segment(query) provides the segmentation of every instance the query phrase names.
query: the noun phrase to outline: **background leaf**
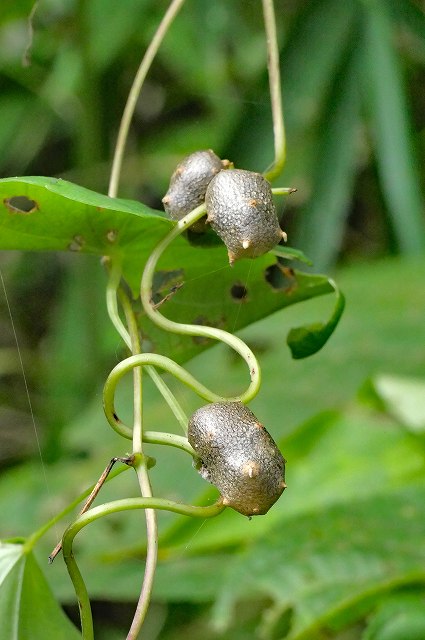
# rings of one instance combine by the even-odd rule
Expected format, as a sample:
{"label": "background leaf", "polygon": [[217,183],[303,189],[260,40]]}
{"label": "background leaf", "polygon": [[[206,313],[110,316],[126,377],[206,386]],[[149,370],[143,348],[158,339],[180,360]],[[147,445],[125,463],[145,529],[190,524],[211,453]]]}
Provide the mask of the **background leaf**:
{"label": "background leaf", "polygon": [[[418,379],[393,375],[389,375],[382,374],[376,376],[370,381],[368,381],[367,387],[371,386],[375,395],[379,400],[383,408],[397,420],[413,432],[419,434],[424,433],[425,429],[425,383],[423,379]],[[364,389],[361,394],[364,399],[368,399],[368,393]]]}
{"label": "background leaf", "polygon": [[425,630],[425,615],[423,610],[424,602],[424,594],[420,592],[414,593],[402,592],[385,599],[376,612],[370,619],[367,628],[362,636],[362,640],[402,640],[406,638],[413,640],[419,640],[423,637]]}
{"label": "background leaf", "polygon": [[364,5],[367,12],[365,20],[365,53],[367,57],[365,95],[369,105],[372,129],[383,193],[399,245],[401,250],[407,253],[421,253],[425,246],[425,227],[423,219],[424,202],[417,173],[417,161],[412,147],[410,126],[401,70],[393,46],[393,34],[391,22],[386,3],[378,0]]}
{"label": "background leaf", "polygon": [[65,615],[51,593],[46,581],[31,552],[25,552],[24,547],[20,544],[0,543],[0,614],[2,622],[2,633],[5,638],[40,640],[49,638],[61,640],[77,640],[81,635]]}
{"label": "background leaf", "polygon": [[335,260],[343,240],[345,220],[350,207],[352,193],[355,181],[355,172],[359,142],[360,95],[358,81],[362,71],[362,59],[357,49],[353,47],[353,41],[359,37],[358,29],[353,29],[347,44],[343,59],[335,76],[328,100],[324,110],[320,136],[315,151],[320,161],[316,164],[312,185],[312,191],[314,195],[304,209],[298,226],[296,243],[303,247],[318,269],[327,269]]}
{"label": "background leaf", "polygon": [[268,535],[267,553],[259,553],[259,546],[253,546],[228,568],[225,587],[215,610],[215,623],[221,626],[227,620],[238,594],[268,594],[281,609],[288,606],[294,609],[294,622],[288,638],[308,638],[325,626],[332,626],[332,618],[336,617],[340,608],[349,609],[368,597],[371,589],[382,592],[410,581],[425,584],[425,574],[423,570],[424,550],[420,542],[424,534],[423,521],[424,485],[417,488],[398,492],[389,497],[381,496],[354,502],[346,506],[337,505],[295,519],[286,519]]}

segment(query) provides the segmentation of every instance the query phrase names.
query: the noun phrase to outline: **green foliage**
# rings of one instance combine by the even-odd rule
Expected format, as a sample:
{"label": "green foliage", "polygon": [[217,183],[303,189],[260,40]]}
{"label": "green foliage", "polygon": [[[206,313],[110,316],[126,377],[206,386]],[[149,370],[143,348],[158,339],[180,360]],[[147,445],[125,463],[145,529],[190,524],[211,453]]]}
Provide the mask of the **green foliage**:
{"label": "green foliage", "polygon": [[22,544],[0,543],[0,614],[2,622],[2,633],[4,638],[40,640],[48,638],[56,638],[60,640],[73,640],[81,637],[75,628],[63,612],[49,588],[45,578],[32,553],[26,549]]}
{"label": "green foliage", "polygon": [[[320,270],[334,262],[342,250],[357,253],[361,248],[374,256],[389,251],[416,254],[424,245],[422,178],[423,148],[421,140],[425,46],[425,16],[416,0],[319,0],[314,2],[280,3],[276,7],[280,39],[288,155],[283,181],[300,189],[293,202],[302,215],[289,216],[291,243],[302,247]],[[141,52],[145,49],[166,5],[153,0],[127,1],[124,12],[113,1],[53,2],[39,3],[33,19],[34,37],[29,52],[30,66],[21,65],[28,41],[27,17],[33,3],[21,0],[7,4],[0,15],[0,175],[18,175],[24,173],[59,176],[103,192],[119,117]],[[185,153],[211,147],[222,157],[228,156],[240,167],[262,170],[269,165],[273,156],[270,109],[267,99],[266,60],[258,2],[216,0],[213,6],[200,0],[188,0],[163,44],[139,103],[124,169],[122,192],[127,198],[142,199],[156,206],[165,192],[171,171]]]}
{"label": "green foliage", "polygon": [[[63,253],[19,256],[8,250],[0,258],[10,301],[0,299],[0,431],[2,536],[30,535],[96,478],[111,455],[123,453],[120,439],[105,427],[99,388],[122,347],[105,318],[102,269],[89,255],[118,257],[134,297],[147,254],[172,225],[158,210],[172,169],[185,153],[209,146],[241,167],[263,170],[273,157],[263,38],[256,2],[188,0],[162,47],[139,102],[123,172],[122,193],[128,200],[103,197],[119,117],[140,55],[149,42],[166,5],[153,0],[127,0],[125,10],[113,0],[39,2],[33,19],[34,41],[29,40],[27,18],[34,3],[20,0],[0,8],[0,174],[44,173],[58,178],[14,178],[0,181],[0,249],[51,250]],[[155,584],[155,622],[146,626],[146,638],[215,640],[352,638],[366,640],[397,640],[424,637],[424,390],[423,259],[355,264],[337,275],[348,302],[342,323],[331,342],[326,341],[343,309],[342,296],[330,311],[333,287],[327,277],[292,271],[287,260],[307,261],[301,251],[284,247],[256,261],[227,265],[225,250],[208,233],[202,240],[179,238],[163,256],[155,283],[155,299],[166,316],[180,322],[199,322],[239,331],[259,355],[267,383],[252,406],[288,459],[288,490],[267,516],[249,521],[231,511],[205,523],[169,514],[160,514],[160,562]],[[424,247],[421,121],[425,57],[425,15],[415,0],[319,0],[315,2],[277,3],[289,159],[279,183],[299,188],[286,207],[290,243],[299,245],[320,269],[342,259],[391,253],[418,254]],[[0,546],[0,615],[4,640],[78,637],[54,600],[74,602],[72,587],[60,560],[43,572],[24,544],[8,542]],[[128,622],[115,630],[112,612],[136,598],[147,544],[141,517],[107,518],[81,537],[77,552],[92,597],[107,604],[96,629],[107,639],[122,638]],[[222,346],[200,354],[209,345],[163,334],[138,312],[145,350],[158,350],[183,362],[200,353],[188,366],[207,383],[237,394],[247,374]],[[183,455],[151,445],[147,451],[158,460],[152,474],[156,495],[206,505],[216,498]],[[175,423],[149,380],[145,380],[145,423],[172,432]],[[127,472],[101,490],[104,501],[135,493],[133,475]],[[35,415],[33,424],[7,309],[10,302]],[[34,549],[42,566],[66,524],[63,520]],[[130,385],[121,385],[118,412],[126,420],[131,402]],[[188,413],[198,405],[191,394],[168,381]],[[284,342],[287,332],[292,353],[297,359],[327,345],[317,358],[292,360]],[[22,213],[26,200],[7,201],[18,195],[34,201],[38,208]],[[311,314],[331,320],[311,322]]]}
{"label": "green foliage", "polygon": [[[123,275],[137,297],[143,268],[150,253],[157,243],[174,225],[161,214],[135,202],[113,199],[61,180],[33,177],[16,179],[4,179],[0,181],[0,223],[2,230],[0,249],[41,250],[58,250],[107,256],[121,265]],[[167,306],[171,308],[170,317],[175,321],[209,325],[234,330],[261,318],[278,309],[332,291],[332,286],[324,276],[302,274],[285,268],[270,254],[251,262],[239,261],[232,269],[228,264],[226,251],[222,246],[208,247],[188,245],[187,241],[178,239],[172,246],[160,265],[162,269],[157,274],[157,289],[154,293],[155,301],[167,300],[174,287],[184,286]],[[188,344],[181,337],[161,331],[145,317],[141,321],[145,343],[152,345],[146,350],[163,352],[181,362],[195,355],[203,342]],[[310,348],[309,339],[303,349],[306,355],[319,349],[333,330],[341,314],[336,314],[325,331],[326,337],[319,346],[315,342]],[[234,313],[237,304],[245,306],[245,314]],[[303,338],[297,338],[294,342],[301,343]],[[205,300],[205,288],[210,292]]]}
{"label": "green foliage", "polygon": [[[184,517],[166,516],[161,519],[161,559],[155,585],[155,600],[168,603],[170,616],[174,602],[182,609],[198,606],[198,621],[176,623],[162,635],[173,639],[193,628],[193,637],[220,638],[238,637],[242,602],[249,602],[252,615],[246,622],[245,633],[255,638],[259,627],[263,638],[280,637],[275,630],[285,628],[295,637],[315,638],[325,626],[330,637],[338,637],[339,630],[366,616],[371,625],[389,594],[398,599],[400,588],[425,583],[420,571],[423,561],[424,452],[421,433],[410,431],[407,417],[396,416],[385,398],[395,397],[396,375],[425,377],[423,360],[417,348],[425,339],[420,313],[424,303],[422,282],[423,262],[392,261],[350,268],[337,277],[350,303],[340,328],[319,357],[293,362],[283,349],[283,334],[290,325],[312,316],[308,305],[275,314],[243,332],[250,343],[263,340],[262,366],[269,379],[253,409],[272,432],[288,460],[287,491],[267,516],[249,521],[235,513],[225,512],[217,520],[200,523]],[[105,431],[99,401],[95,396],[91,410],[77,415],[64,431],[62,445],[67,452],[87,451],[85,458],[64,458],[45,469],[53,495],[47,496],[39,461],[4,471],[0,485],[0,510],[10,515],[4,534],[30,533],[34,527],[76,495],[84,478],[95,478],[99,472],[99,456],[106,461],[119,445],[116,434]],[[139,515],[96,524],[96,536],[82,535],[78,551],[91,595],[98,600],[128,601],[136,597],[144,548],[142,524]],[[153,482],[160,495],[207,504],[215,495],[212,489],[205,495],[205,486],[183,456],[152,447],[148,450],[159,460],[153,472]],[[231,387],[236,389],[246,372],[230,360],[228,352],[220,348],[209,351],[207,372],[203,354],[194,360],[190,370],[203,373],[207,383],[215,383],[217,372],[226,369]],[[380,405],[362,390],[361,399],[369,405],[348,403],[365,378],[382,370],[391,375],[392,387],[375,385],[380,395]],[[59,559],[45,572],[55,594],[68,602],[73,600],[71,586]],[[173,423],[156,392],[146,390],[146,421],[166,428]],[[134,483],[131,472],[105,486],[103,499],[113,499],[125,492],[132,494]],[[401,378],[403,402],[418,415],[423,403],[418,400],[419,383]],[[320,314],[325,314],[330,301],[323,297],[309,303]],[[40,548],[42,562],[56,541],[51,534]],[[398,613],[389,611],[380,627],[396,624]],[[414,624],[422,609],[413,605],[406,624]],[[191,405],[189,395],[178,395],[187,407]],[[262,602],[258,611],[253,602]],[[216,631],[210,628],[211,615]],[[99,444],[99,429],[104,433]]]}
{"label": "green foliage", "polygon": [[369,624],[361,640],[402,640],[406,638],[410,640],[419,640],[424,636],[425,630],[425,617],[423,609],[424,601],[424,594],[420,592],[401,592],[386,598],[376,613],[371,619]]}
{"label": "green foliage", "polygon": [[288,346],[290,347],[293,358],[298,359],[310,356],[321,349],[333,333],[343,313],[345,306],[345,297],[340,291],[336,289],[337,297],[336,305],[331,317],[327,323],[316,323],[308,325],[304,327],[294,328],[289,332],[287,339]]}

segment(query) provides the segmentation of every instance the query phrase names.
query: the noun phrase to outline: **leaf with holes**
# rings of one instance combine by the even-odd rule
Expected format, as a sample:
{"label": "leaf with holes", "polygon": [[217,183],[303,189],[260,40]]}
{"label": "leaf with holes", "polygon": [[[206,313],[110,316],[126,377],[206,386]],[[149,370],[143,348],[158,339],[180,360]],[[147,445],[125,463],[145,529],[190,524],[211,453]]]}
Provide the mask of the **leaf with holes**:
{"label": "leaf with holes", "polygon": [[12,249],[36,251],[66,251],[110,256],[122,261],[126,279],[136,292],[143,265],[151,249],[172,227],[173,223],[161,214],[140,203],[126,200],[114,199],[62,180],[48,177],[26,177],[22,178],[7,178],[0,181],[0,249]]}
{"label": "leaf with holes", "polygon": [[0,619],[2,623],[2,629],[1,634],[3,638],[27,638],[33,640],[44,640],[51,638],[57,640],[77,640],[81,635],[65,615],[52,594],[44,576],[39,567],[32,553],[26,551],[23,544],[0,543]]}
{"label": "leaf with holes", "polygon": [[[144,265],[150,252],[175,224],[161,213],[153,210],[137,202],[111,198],[62,180],[38,177],[0,179],[0,249],[14,249],[38,251],[56,250],[107,256],[121,262],[124,276],[136,297]],[[161,311],[175,321],[209,325],[235,331],[282,308],[314,297],[332,292],[332,286],[325,276],[304,274],[283,266],[271,252],[254,260],[242,260],[230,268],[225,247],[219,243],[210,243],[208,238],[190,242],[184,237],[177,238],[160,259],[154,283],[154,301],[162,305]],[[211,343],[197,339],[193,340],[162,332],[142,315],[140,322],[144,339],[144,351],[164,351],[180,362],[188,359]],[[302,254],[295,252],[293,256],[299,258]],[[290,248],[285,255],[291,256]]]}

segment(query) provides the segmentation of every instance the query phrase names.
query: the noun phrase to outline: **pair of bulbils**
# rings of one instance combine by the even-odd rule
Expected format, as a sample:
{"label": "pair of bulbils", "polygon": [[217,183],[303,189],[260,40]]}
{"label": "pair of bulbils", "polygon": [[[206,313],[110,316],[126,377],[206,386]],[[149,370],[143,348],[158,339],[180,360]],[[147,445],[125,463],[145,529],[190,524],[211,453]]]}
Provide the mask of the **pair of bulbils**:
{"label": "pair of bulbils", "polygon": [[[228,160],[221,160],[212,150],[203,150],[191,154],[180,163],[172,175],[169,188],[163,200],[164,208],[171,218],[178,220],[205,201],[207,216],[206,220],[227,246],[230,264],[241,258],[255,258],[267,252],[287,236],[280,227],[270,185],[266,179],[259,173],[234,168]],[[197,223],[193,230],[201,231],[204,227],[204,223]]]}
{"label": "pair of bulbils", "polygon": [[[193,413],[188,426],[188,440],[198,456],[197,468],[200,474],[220,491],[224,504],[247,516],[265,514],[276,501],[285,488],[285,461],[272,437],[249,409],[240,402],[215,402],[202,407]],[[163,200],[164,208],[172,219],[179,220],[205,201],[207,216],[206,220],[221,238],[227,247],[230,264],[243,257],[255,258],[267,252],[287,235],[280,228],[270,185],[261,174],[244,170],[235,169],[229,161],[221,159],[210,150],[196,152],[184,159],[177,167],[171,178],[169,189]],[[206,223],[197,222],[194,231],[202,231]]]}

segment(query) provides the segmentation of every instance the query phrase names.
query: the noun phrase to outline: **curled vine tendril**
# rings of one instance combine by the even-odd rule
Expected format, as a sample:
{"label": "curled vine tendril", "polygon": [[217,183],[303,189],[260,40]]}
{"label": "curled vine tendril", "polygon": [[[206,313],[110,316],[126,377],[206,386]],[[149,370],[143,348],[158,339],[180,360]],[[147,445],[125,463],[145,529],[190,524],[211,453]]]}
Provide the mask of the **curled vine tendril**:
{"label": "curled vine tendril", "polygon": [[[133,440],[132,465],[138,474],[142,497],[119,500],[90,509],[81,514],[65,531],[62,542],[64,558],[78,598],[84,640],[93,640],[94,636],[90,602],[85,584],[74,557],[72,547],[74,538],[83,527],[104,516],[131,509],[143,509],[147,514],[162,509],[193,517],[209,518],[218,515],[225,507],[220,499],[215,504],[203,507],[181,504],[151,496],[147,468],[147,458],[142,451],[142,442],[165,444],[180,448],[195,457],[195,453],[184,436],[144,430],[142,422],[142,369],[151,377],[186,434],[188,419],[175,397],[157,371],[161,369],[170,373],[190,388],[200,397],[210,402],[236,400],[247,403],[255,397],[260,388],[261,372],[254,354],[242,340],[218,328],[173,322],[162,315],[152,303],[152,282],[158,260],[171,242],[205,214],[204,204],[181,219],[153,251],[145,266],[141,283],[141,301],[147,317],[160,328],[176,334],[202,337],[219,341],[229,346],[241,356],[248,366],[250,381],[248,388],[237,397],[222,397],[207,388],[182,367],[169,358],[158,354],[140,353],[138,329],[131,303],[120,285],[120,265],[114,261],[111,265],[110,277],[107,289],[107,306],[109,315],[115,327],[132,354],[114,367],[107,379],[103,394],[105,415],[112,428],[123,437]],[[131,89],[120,127],[108,191],[108,195],[116,197],[125,145],[132,116],[144,79],[163,37],[185,0],[171,0],[170,5],[144,56]],[[275,150],[275,158],[272,166],[264,176],[270,180],[281,172],[285,159],[285,135],[283,123],[278,55],[273,0],[262,0],[267,39]],[[150,564],[146,561],[145,576],[135,615],[127,639],[133,640],[138,636],[149,602],[156,559],[157,530],[155,521],[148,532],[148,549],[154,557]],[[114,395],[118,383],[124,375],[133,370],[135,392],[134,409],[135,416],[133,429],[123,423],[115,413]],[[128,329],[124,325],[119,314],[118,299],[124,312]],[[272,190],[282,195],[294,191],[291,189]]]}
{"label": "curled vine tendril", "polygon": [[163,316],[154,306],[152,302],[152,285],[155,268],[160,257],[164,251],[174,239],[202,217],[205,213],[205,206],[198,207],[181,219],[152,252],[145,266],[141,282],[141,299],[145,313],[155,324],[164,330],[183,335],[200,336],[221,341],[231,347],[242,356],[248,366],[251,380],[249,387],[244,393],[234,397],[225,397],[215,393],[194,378],[189,372],[169,358],[160,354],[146,353],[133,355],[120,362],[112,371],[106,380],[103,397],[105,414],[109,423],[115,431],[124,437],[132,438],[132,429],[121,422],[116,413],[114,403],[114,395],[119,380],[127,373],[136,367],[143,366],[153,366],[168,372],[178,379],[191,389],[199,396],[209,402],[231,401],[239,401],[246,403],[253,399],[259,390],[261,379],[260,367],[254,354],[241,339],[223,330],[208,326],[177,323]]}

